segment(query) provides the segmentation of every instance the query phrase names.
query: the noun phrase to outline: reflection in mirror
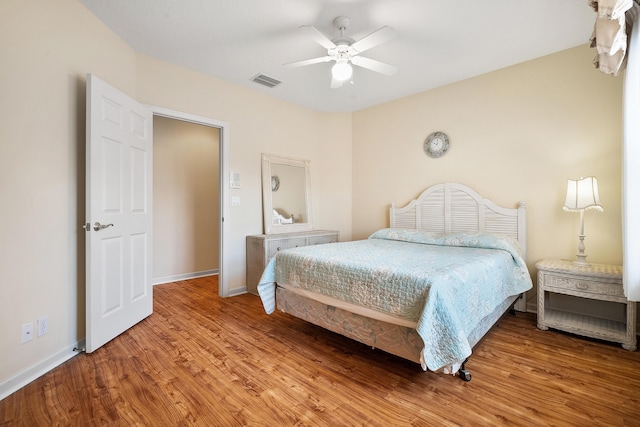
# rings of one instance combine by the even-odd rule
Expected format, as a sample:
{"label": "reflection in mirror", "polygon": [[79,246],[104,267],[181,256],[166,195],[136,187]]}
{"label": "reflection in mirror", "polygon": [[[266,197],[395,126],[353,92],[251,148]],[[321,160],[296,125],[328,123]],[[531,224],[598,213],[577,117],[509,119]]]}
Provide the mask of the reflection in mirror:
{"label": "reflection in mirror", "polygon": [[311,218],[310,197],[311,199],[309,178],[310,174],[309,161],[263,154],[262,159],[263,203],[263,210],[265,234],[270,234],[300,231],[308,231],[313,229]]}

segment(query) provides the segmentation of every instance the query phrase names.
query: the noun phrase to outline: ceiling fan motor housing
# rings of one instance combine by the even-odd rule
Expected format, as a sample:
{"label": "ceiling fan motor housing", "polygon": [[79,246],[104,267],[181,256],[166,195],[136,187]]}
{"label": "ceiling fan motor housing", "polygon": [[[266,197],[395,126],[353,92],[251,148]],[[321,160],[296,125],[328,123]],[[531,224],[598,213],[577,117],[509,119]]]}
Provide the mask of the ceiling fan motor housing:
{"label": "ceiling fan motor housing", "polygon": [[350,23],[350,18],[346,16],[339,16],[335,18],[333,22],[334,26],[342,32],[343,31],[347,28]]}
{"label": "ceiling fan motor housing", "polygon": [[348,61],[355,53],[349,44],[337,44],[335,48],[328,49],[328,55],[336,60],[343,59]]}

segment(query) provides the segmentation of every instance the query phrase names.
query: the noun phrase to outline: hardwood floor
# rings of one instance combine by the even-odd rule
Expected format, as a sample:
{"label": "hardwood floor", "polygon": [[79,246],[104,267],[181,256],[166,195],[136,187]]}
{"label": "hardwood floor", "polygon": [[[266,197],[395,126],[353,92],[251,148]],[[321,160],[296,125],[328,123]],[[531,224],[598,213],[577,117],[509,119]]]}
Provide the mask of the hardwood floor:
{"label": "hardwood floor", "polygon": [[23,426],[76,425],[80,426],[117,425],[173,426],[180,425],[224,426],[341,426],[345,425],[392,426],[508,425],[605,426],[640,425],[640,353],[627,351],[618,346],[536,328],[534,315],[520,313],[505,317],[476,348],[467,366],[474,378],[468,384],[455,377],[422,371],[418,365],[362,345],[282,313],[264,314],[259,298],[248,294],[221,300],[217,295],[217,277],[211,277],[155,286],[155,314],[93,353],[79,355],[0,402],[0,425]]}

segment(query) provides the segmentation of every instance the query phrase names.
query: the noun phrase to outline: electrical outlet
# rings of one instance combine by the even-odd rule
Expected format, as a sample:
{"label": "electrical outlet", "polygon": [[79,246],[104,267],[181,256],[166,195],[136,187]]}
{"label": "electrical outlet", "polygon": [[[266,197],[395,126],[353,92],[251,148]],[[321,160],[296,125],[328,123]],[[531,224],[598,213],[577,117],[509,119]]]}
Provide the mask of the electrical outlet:
{"label": "electrical outlet", "polygon": [[46,316],[37,320],[37,337],[41,337],[47,333],[48,331],[48,317]]}
{"label": "electrical outlet", "polygon": [[21,341],[23,344],[32,340],[33,338],[33,330],[34,326],[33,322],[28,322],[30,323],[23,324],[21,330]]}

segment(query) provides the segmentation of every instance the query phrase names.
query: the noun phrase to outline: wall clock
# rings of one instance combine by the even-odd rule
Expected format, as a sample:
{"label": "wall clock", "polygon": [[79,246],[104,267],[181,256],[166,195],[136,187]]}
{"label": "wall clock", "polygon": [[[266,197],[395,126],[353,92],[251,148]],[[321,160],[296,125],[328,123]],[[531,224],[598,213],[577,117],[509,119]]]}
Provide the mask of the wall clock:
{"label": "wall clock", "polygon": [[271,177],[271,188],[274,192],[278,190],[280,185],[280,181],[278,176],[275,175]]}
{"label": "wall clock", "polygon": [[436,158],[443,156],[448,150],[450,145],[449,138],[445,133],[441,132],[432,132],[426,139],[424,143],[424,151],[429,157]]}

